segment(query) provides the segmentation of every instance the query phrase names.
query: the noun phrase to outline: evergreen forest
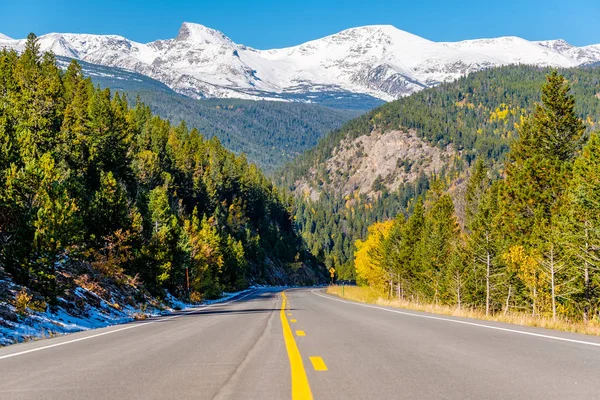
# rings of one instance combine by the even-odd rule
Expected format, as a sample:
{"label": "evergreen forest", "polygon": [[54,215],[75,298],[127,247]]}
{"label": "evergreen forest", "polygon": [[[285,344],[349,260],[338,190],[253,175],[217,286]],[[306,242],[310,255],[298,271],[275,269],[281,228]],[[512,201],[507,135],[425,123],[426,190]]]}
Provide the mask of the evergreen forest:
{"label": "evergreen forest", "polygon": [[100,274],[124,283],[138,282],[159,296],[167,289],[176,296],[198,300],[220,296],[223,290],[239,290],[256,283],[282,284],[286,283],[313,284],[322,280],[322,273],[293,227],[291,199],[268,180],[257,166],[225,149],[216,137],[206,139],[195,129],[187,129],[185,122],[175,125],[152,114],[149,107],[139,102],[132,107],[125,96],[95,87],[82,73],[80,65],[73,60],[65,72],[57,67],[55,57],[50,53],[40,54],[36,36],[31,34],[22,54],[9,50],[0,51],[0,264],[17,282],[42,295],[51,303],[62,294],[61,277],[71,264],[88,263]]}
{"label": "evergreen forest", "polygon": [[[439,179],[433,181],[431,189],[423,196],[415,197],[411,215],[400,213],[394,219],[371,224],[366,239],[355,241],[354,262],[358,281],[401,299],[483,310],[486,315],[518,311],[553,319],[561,318],[582,321],[598,318],[600,307],[600,276],[598,268],[600,257],[600,138],[596,132],[590,133],[577,112],[576,101],[567,78],[552,70],[541,88],[541,100],[516,124],[517,135],[504,159],[501,175],[495,179],[490,169],[491,160],[483,155],[472,164],[464,193],[455,200],[446,190],[447,183]],[[464,203],[465,212],[462,222],[457,215],[455,203]]]}

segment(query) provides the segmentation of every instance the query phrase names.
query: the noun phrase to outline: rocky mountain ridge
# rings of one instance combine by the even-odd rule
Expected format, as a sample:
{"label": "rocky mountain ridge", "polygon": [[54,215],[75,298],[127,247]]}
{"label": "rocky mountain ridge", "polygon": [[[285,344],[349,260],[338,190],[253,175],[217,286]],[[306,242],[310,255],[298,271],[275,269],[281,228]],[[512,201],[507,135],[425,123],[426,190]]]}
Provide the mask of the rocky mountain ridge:
{"label": "rocky mountain ridge", "polygon": [[[434,42],[401,30],[389,25],[374,25],[348,29],[332,35],[295,46],[281,49],[259,50],[234,42],[221,32],[198,24],[185,22],[175,38],[144,43],[139,43],[117,35],[103,35],[50,33],[40,37],[41,49],[66,57],[79,59],[90,63],[126,69],[154,78],[179,93],[195,98],[235,98],[316,102],[322,93],[339,93],[342,97],[353,93],[367,95],[389,101],[441,83],[454,80],[469,73],[496,66],[512,64],[529,64],[538,66],[571,67],[600,61],[600,45],[575,47],[562,40],[532,42],[516,37],[470,40],[451,43]],[[13,39],[0,35],[0,47],[23,49],[25,39]]]}

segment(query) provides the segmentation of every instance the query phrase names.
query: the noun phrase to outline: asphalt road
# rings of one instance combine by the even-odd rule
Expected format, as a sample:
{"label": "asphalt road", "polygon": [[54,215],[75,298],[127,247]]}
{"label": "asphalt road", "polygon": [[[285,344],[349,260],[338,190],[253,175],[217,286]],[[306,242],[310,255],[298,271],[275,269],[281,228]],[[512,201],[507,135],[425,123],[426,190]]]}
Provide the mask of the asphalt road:
{"label": "asphalt road", "polygon": [[232,302],[191,310],[165,317],[0,348],[0,399],[280,399],[450,399],[600,399],[600,338],[497,323],[491,323],[359,304],[331,297],[316,289],[291,289],[283,292],[274,289],[258,291]]}

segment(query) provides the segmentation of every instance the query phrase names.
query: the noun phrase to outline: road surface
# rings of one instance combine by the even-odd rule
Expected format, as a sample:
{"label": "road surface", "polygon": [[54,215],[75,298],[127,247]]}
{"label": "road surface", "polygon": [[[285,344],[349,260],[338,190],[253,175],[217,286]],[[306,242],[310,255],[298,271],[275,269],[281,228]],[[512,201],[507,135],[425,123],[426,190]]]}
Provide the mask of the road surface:
{"label": "road surface", "polygon": [[0,399],[112,399],[447,399],[599,399],[600,393],[600,338],[511,325],[448,317],[360,304],[329,296],[319,289],[292,289],[285,291],[267,289],[257,291],[231,302],[185,311],[174,315],[12,346],[0,349]]}

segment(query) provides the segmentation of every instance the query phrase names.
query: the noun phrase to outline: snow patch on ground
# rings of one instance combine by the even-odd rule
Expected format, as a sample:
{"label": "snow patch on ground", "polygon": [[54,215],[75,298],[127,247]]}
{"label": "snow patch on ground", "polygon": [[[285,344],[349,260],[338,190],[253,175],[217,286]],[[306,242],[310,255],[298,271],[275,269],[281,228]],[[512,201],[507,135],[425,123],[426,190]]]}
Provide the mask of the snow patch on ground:
{"label": "snow patch on ground", "polygon": [[[238,292],[224,293],[219,299],[206,301],[199,304],[188,303],[176,298],[168,292],[164,302],[152,301],[154,305],[136,306],[125,305],[116,307],[95,294],[81,287],[75,289],[76,302],[80,301],[84,304],[81,310],[74,307],[73,303],[61,298],[58,299],[58,306],[51,310],[48,306],[45,312],[39,312],[28,310],[28,316],[19,317],[19,321],[10,321],[0,318],[0,347],[20,342],[39,339],[131,322],[137,316],[144,315],[148,317],[168,314],[176,310],[227,301],[256,289],[258,286],[253,286]],[[0,302],[0,307],[16,312],[15,306],[7,302]],[[97,300],[98,306],[92,306],[88,300],[90,296]],[[9,283],[12,288],[17,286]]]}

